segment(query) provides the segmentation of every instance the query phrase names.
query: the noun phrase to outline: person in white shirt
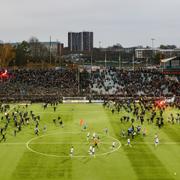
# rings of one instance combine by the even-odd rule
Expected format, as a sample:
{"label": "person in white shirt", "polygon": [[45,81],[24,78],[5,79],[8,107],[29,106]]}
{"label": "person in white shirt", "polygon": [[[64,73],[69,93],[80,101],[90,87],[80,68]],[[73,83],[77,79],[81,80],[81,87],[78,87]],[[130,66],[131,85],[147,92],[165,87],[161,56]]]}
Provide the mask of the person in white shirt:
{"label": "person in white shirt", "polygon": [[90,136],[90,132],[88,132],[87,135],[87,142],[89,140]]}
{"label": "person in white shirt", "polygon": [[113,140],[112,145],[112,149],[116,148],[115,147],[115,143],[116,144]]}
{"label": "person in white shirt", "polygon": [[127,140],[127,144],[125,144],[129,146],[132,147],[131,142],[129,137]]}
{"label": "person in white shirt", "polygon": [[74,153],[74,147],[72,146],[70,150],[70,156],[72,157]]}
{"label": "person in white shirt", "polygon": [[93,145],[92,151],[92,155],[95,156],[95,147]]}
{"label": "person in white shirt", "polygon": [[155,134],[155,138],[154,141],[155,147],[157,147],[159,143],[159,139],[157,134]]}
{"label": "person in white shirt", "polygon": [[93,147],[94,146],[90,145],[89,150],[89,154],[92,155],[92,151]]}

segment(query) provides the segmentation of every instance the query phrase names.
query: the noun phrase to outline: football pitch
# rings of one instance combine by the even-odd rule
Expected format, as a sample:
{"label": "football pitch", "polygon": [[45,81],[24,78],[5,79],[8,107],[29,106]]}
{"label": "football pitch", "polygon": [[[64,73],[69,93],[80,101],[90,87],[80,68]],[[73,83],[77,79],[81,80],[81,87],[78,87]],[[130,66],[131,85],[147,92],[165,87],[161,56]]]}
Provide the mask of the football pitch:
{"label": "football pitch", "polygon": [[[145,137],[141,133],[130,140],[132,147],[127,146],[127,137],[122,137],[121,132],[124,128],[125,132],[131,126],[131,122],[120,122],[120,117],[125,115],[134,116],[129,114],[125,110],[121,110],[120,113],[115,112],[114,114],[108,109],[103,107],[102,104],[62,104],[58,105],[56,111],[50,105],[44,110],[42,104],[35,104],[29,105],[27,109],[22,105],[13,103],[10,107],[9,114],[14,108],[18,108],[22,111],[31,111],[40,117],[39,130],[39,135],[34,135],[35,122],[31,119],[28,125],[23,125],[21,131],[14,136],[14,124],[12,119],[7,130],[6,141],[0,143],[0,180],[57,180],[61,179],[66,180],[137,180],[153,180],[157,179],[162,180],[167,180],[180,179],[180,124],[173,124],[166,122],[170,113],[175,114],[180,112],[176,109],[168,107],[164,112],[165,125],[160,130],[155,124],[149,124],[145,121],[141,128],[147,128],[147,133]],[[89,154],[88,150],[91,143],[91,138],[94,131],[99,137],[98,147],[95,151],[95,156]],[[58,115],[63,119],[64,128],[57,122],[53,123],[53,119],[58,119]],[[154,145],[154,136],[157,132],[160,143],[156,148]],[[80,125],[81,119],[87,125],[84,129]],[[70,150],[73,145],[74,151],[72,158],[70,155]],[[0,127],[4,126],[4,120],[0,120]],[[87,132],[90,132],[91,137],[87,139]],[[135,126],[140,125],[140,121],[136,121]],[[112,142],[115,142],[115,147],[112,149]],[[108,133],[105,133],[105,128],[108,128]],[[4,115],[1,112],[0,119]],[[150,116],[147,112],[146,117]]]}

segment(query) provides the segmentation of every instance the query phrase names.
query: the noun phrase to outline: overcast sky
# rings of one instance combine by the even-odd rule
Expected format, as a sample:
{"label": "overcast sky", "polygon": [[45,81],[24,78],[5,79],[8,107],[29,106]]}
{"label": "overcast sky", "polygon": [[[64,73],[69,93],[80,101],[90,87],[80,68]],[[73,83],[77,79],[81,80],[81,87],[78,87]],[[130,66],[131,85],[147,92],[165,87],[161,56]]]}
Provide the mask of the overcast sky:
{"label": "overcast sky", "polygon": [[7,42],[15,42],[24,40],[28,40],[32,36],[36,36],[41,41],[49,41],[50,34],[54,41],[58,40],[65,43],[67,46],[67,31],[78,31],[89,30],[94,32],[94,41],[95,46],[99,46],[99,41],[101,41],[103,47],[119,43],[126,47],[138,45],[151,46],[151,38],[155,39],[154,43],[156,47],[160,44],[175,44],[180,48],[180,0],[0,0],[0,40]]}

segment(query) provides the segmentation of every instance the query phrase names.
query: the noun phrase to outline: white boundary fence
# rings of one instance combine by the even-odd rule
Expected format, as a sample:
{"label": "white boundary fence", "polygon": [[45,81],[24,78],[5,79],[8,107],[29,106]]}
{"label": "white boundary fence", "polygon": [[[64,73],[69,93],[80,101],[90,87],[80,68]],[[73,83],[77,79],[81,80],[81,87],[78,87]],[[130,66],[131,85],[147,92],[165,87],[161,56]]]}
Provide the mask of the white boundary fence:
{"label": "white boundary fence", "polygon": [[88,101],[86,97],[63,97],[63,103],[89,103],[89,99]]}

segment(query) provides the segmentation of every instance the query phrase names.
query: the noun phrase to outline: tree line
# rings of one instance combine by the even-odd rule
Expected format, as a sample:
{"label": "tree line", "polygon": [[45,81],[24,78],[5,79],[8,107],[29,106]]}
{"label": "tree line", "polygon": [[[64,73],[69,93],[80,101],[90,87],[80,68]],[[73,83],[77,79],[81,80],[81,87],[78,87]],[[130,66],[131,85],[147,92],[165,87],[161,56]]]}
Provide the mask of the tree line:
{"label": "tree line", "polygon": [[[31,64],[31,63],[36,64],[51,64],[62,63],[65,59],[66,61],[64,62],[69,62],[66,60],[70,60],[72,59],[67,56],[62,56],[58,55],[58,50],[52,53],[50,49],[50,43],[41,43],[36,37],[32,37],[27,41],[22,41],[21,43],[13,44],[4,44],[0,42],[0,67],[19,66],[25,66]],[[104,52],[102,52],[99,48],[95,48],[94,47],[93,52],[83,52],[83,62],[85,61],[90,63],[93,55],[93,60],[104,60],[105,54],[106,53],[106,58],[112,60],[117,60],[118,62],[119,57],[119,53],[115,53],[113,50],[112,52],[110,47],[109,46],[108,51]],[[127,52],[122,51],[121,53],[121,57],[123,61],[127,61],[132,58],[134,51],[125,53]],[[160,62],[160,59],[164,59],[163,54],[159,53],[158,53],[153,56],[151,62],[156,64]],[[178,48],[174,45],[160,45],[159,49],[173,49]],[[68,48],[64,48],[63,50],[63,54],[65,55],[69,55],[73,54]],[[112,47],[120,49],[119,48],[123,50],[123,47],[119,44],[116,45]]]}
{"label": "tree line", "polygon": [[0,67],[17,66],[24,66],[30,63],[49,63],[49,62],[50,57],[53,63],[54,58],[55,58],[53,54],[50,54],[50,46],[48,47],[39,41],[36,37],[32,37],[29,41],[22,41],[21,43],[13,44],[0,44]]}

